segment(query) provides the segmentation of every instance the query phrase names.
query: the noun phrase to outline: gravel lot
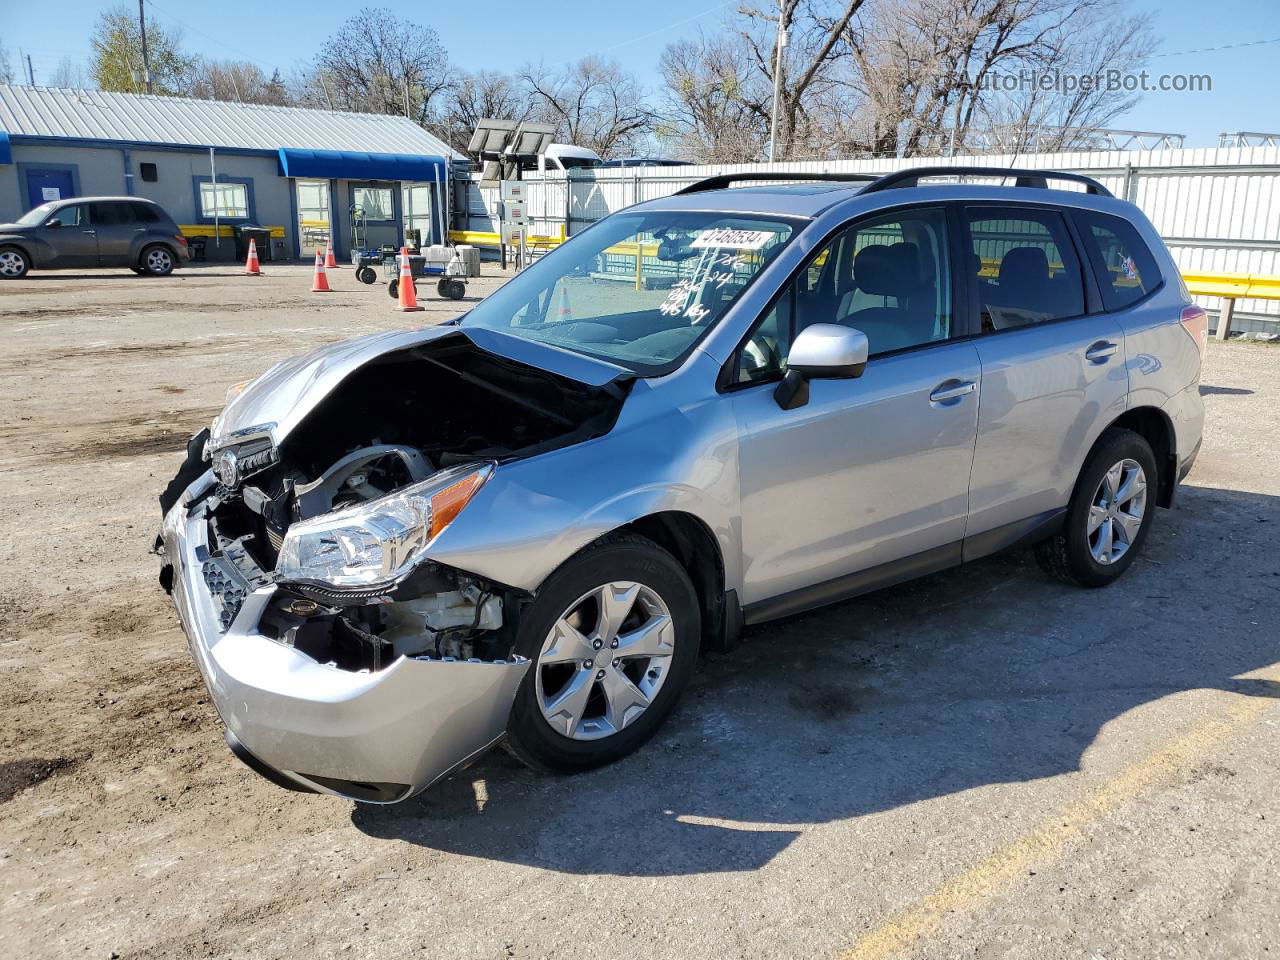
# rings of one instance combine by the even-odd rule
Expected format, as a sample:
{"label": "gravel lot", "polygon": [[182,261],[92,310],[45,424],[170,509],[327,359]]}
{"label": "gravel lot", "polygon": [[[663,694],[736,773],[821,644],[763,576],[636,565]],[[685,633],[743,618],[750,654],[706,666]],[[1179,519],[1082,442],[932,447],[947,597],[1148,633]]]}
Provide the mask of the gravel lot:
{"label": "gravel lot", "polygon": [[[406,324],[381,287],[359,287],[348,269],[331,272],[334,294],[310,295],[308,266],[271,265],[262,280],[214,266],[152,281],[117,272],[36,275],[0,289],[0,833],[0,944],[24,958],[291,957],[855,957],[1262,957],[1280,954],[1280,349],[1213,342],[1203,382],[1209,414],[1204,449],[1174,512],[1161,511],[1143,556],[1117,587],[1089,593],[1048,582],[1024,553],[1001,557],[752,632],[738,655],[706,661],[673,720],[641,754],[600,772],[560,780],[532,774],[499,751],[412,802],[386,809],[279,791],[231,757],[148,554],[159,521],[156,496],[178,464],[185,437],[211,419],[228,385],[318,343]],[[409,322],[437,322],[460,305],[431,299]],[[496,274],[471,286],[477,296],[497,285]]]}

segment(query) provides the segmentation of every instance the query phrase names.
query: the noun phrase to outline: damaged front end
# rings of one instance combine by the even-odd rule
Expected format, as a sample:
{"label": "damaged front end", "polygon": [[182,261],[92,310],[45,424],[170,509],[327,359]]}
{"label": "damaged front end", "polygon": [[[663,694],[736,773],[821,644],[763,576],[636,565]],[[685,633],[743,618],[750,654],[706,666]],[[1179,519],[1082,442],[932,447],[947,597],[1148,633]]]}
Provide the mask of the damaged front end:
{"label": "damaged front end", "polygon": [[[585,382],[481,349],[458,331],[361,357],[345,344],[348,369],[322,383],[331,356],[321,352],[288,372],[314,385],[295,401],[305,414],[285,409],[273,423],[227,423],[236,399],[215,425],[211,442],[194,437],[186,463],[163,497],[162,582],[170,591],[234,750],[254,768],[284,785],[374,802],[397,802],[415,794],[501,739],[515,694],[529,663],[515,653],[516,624],[528,594],[431,560],[431,545],[504,463],[604,434],[613,426],[626,393],[625,383]],[[260,393],[271,371],[245,392],[258,391],[241,410],[261,410],[277,400]]]}

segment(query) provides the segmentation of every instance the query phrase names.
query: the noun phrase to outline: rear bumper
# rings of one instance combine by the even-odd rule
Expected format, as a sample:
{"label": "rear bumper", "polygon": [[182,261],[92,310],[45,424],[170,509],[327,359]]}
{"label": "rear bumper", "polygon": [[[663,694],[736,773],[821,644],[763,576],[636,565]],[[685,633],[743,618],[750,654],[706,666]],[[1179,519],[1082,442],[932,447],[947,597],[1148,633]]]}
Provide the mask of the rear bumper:
{"label": "rear bumper", "polygon": [[190,485],[165,516],[162,533],[163,555],[173,599],[190,647],[237,755],[273,781],[368,802],[396,802],[414,795],[501,739],[519,683],[528,667],[528,660],[483,662],[401,658],[378,672],[355,672],[320,663],[293,648],[258,632],[258,624],[275,591],[274,585],[252,590],[224,632],[202,571],[210,551],[202,498],[214,481],[207,472]]}

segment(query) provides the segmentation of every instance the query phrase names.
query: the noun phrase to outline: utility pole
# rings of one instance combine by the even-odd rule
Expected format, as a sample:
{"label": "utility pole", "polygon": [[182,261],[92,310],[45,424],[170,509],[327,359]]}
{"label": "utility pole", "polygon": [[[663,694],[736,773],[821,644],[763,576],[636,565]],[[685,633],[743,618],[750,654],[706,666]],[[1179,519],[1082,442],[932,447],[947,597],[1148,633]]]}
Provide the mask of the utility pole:
{"label": "utility pole", "polygon": [[773,83],[773,94],[771,108],[771,127],[768,159],[771,164],[775,160],[778,129],[778,104],[781,93],[781,81],[783,50],[787,43],[787,33],[785,24],[788,0],[779,0],[779,13]]}
{"label": "utility pole", "polygon": [[152,94],[152,87],[151,76],[149,70],[149,62],[145,20],[144,0],[138,0],[141,43],[142,64],[144,87],[146,94]]}
{"label": "utility pole", "polygon": [[26,58],[28,78],[28,82],[30,86],[35,86],[34,73],[30,54],[26,54]]}

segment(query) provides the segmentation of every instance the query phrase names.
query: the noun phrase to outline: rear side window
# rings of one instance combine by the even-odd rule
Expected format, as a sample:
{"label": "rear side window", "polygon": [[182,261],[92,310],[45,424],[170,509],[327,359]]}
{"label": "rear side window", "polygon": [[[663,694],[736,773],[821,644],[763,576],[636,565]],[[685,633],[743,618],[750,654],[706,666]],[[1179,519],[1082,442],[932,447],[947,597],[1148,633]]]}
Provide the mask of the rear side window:
{"label": "rear side window", "polygon": [[1132,224],[1121,218],[1093,212],[1075,211],[1075,215],[1107,310],[1118,310],[1137,302],[1159,286],[1163,279],[1153,255]]}
{"label": "rear side window", "polygon": [[109,226],[114,225],[129,225],[134,222],[133,211],[133,204],[125,202],[99,202],[90,205],[92,213],[93,222],[97,225]]}
{"label": "rear side window", "polygon": [[160,222],[160,217],[156,209],[150,205],[138,203],[132,205],[133,215],[136,221],[140,223],[155,223]]}
{"label": "rear side window", "polygon": [[1081,315],[1086,311],[1079,263],[1063,216],[1056,211],[1007,207],[967,209],[967,217],[971,243],[968,266],[976,278],[983,332],[991,332]]}

